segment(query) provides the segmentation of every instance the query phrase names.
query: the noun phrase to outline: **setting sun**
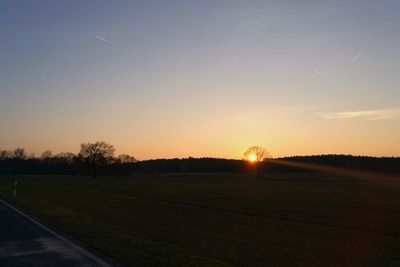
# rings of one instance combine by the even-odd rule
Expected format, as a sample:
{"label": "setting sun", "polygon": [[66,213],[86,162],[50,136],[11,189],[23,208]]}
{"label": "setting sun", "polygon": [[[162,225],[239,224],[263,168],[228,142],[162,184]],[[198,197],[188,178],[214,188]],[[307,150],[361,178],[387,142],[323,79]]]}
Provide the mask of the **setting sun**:
{"label": "setting sun", "polygon": [[251,162],[253,162],[257,161],[257,156],[255,154],[251,154],[248,156],[248,160]]}

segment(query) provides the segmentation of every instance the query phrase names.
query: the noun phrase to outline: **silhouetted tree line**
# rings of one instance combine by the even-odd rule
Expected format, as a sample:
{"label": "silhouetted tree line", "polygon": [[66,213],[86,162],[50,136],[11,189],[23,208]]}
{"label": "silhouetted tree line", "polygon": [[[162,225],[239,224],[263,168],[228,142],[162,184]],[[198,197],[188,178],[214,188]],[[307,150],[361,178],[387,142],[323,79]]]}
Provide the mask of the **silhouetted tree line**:
{"label": "silhouetted tree line", "polygon": [[116,174],[127,175],[132,172],[132,163],[137,162],[135,158],[131,156],[123,154],[116,157],[113,156],[114,148],[110,145],[104,142],[97,142],[92,144],[82,144],[80,153],[76,154],[63,152],[53,155],[51,151],[44,151],[40,157],[36,157],[34,154],[28,155],[24,148],[18,148],[11,151],[5,150],[0,150],[0,174],[14,175],[41,175],[45,174],[62,175],[85,175],[90,174],[94,179],[97,173],[104,175],[112,175]]}
{"label": "silhouetted tree line", "polygon": [[[400,174],[400,157],[383,157],[381,158],[375,157],[340,155],[317,155],[315,156],[302,156],[288,157],[276,159],[270,159],[260,163],[259,172],[263,173],[274,172],[317,172],[322,170],[313,167],[313,165],[335,167],[363,171],[396,174]],[[215,158],[189,158],[185,159],[162,159],[142,161],[132,164],[132,171],[138,173],[177,173],[181,172],[204,173],[242,173],[255,172],[254,167],[248,161],[244,160],[221,159]],[[297,165],[292,163],[302,163]]]}
{"label": "silhouetted tree line", "polygon": [[[361,171],[385,173],[396,174],[400,175],[400,157],[376,157],[364,156],[342,155],[330,154],[332,155],[295,156],[282,158],[280,159],[276,159],[276,161],[280,161],[294,163],[299,163],[308,164],[341,168]],[[291,164],[273,164],[272,160],[271,164],[266,164],[264,167],[265,170],[274,171],[297,171],[312,170],[311,168],[303,167],[291,166]]]}
{"label": "silhouetted tree line", "polygon": [[183,159],[176,158],[172,159],[161,159],[140,161],[133,164],[132,172],[143,173],[180,173],[178,172],[187,173],[201,173],[203,172],[208,173],[212,172],[221,173],[243,173],[249,171],[249,165],[243,160],[226,159],[218,158],[189,158]]}
{"label": "silhouetted tree line", "polygon": [[[94,176],[99,175],[131,175],[135,173],[153,173],[157,174],[168,173],[246,173],[252,171],[252,166],[246,160],[240,160],[213,158],[159,159],[153,160],[137,161],[134,157],[127,155],[122,155],[115,157],[110,153],[99,156],[99,154],[93,158],[94,154],[99,153],[96,149],[92,151],[85,151],[86,147],[82,147],[82,151],[78,154],[68,153],[61,153],[53,155],[50,151],[46,151],[40,156],[28,155],[23,148],[18,148],[12,151],[0,150],[0,174],[13,175],[44,175],[48,174],[59,175],[90,175]],[[261,163],[260,170],[261,173],[272,172],[309,172],[314,170],[306,167],[293,166],[293,164],[285,164],[294,162],[299,163],[345,168],[364,171],[397,174],[400,174],[400,157],[385,157],[381,158],[375,157],[340,155],[317,155],[315,156],[299,156],[276,159],[271,159]],[[113,152],[113,148],[105,147],[108,152]],[[93,169],[94,163],[96,169],[93,175]],[[104,148],[104,143],[99,147]]]}

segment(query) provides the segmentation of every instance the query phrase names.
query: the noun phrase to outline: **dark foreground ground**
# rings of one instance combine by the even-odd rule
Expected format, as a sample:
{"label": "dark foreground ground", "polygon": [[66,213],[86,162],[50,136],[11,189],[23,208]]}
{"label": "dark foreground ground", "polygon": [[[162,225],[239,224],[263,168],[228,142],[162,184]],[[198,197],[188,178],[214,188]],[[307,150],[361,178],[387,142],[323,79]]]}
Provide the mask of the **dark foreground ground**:
{"label": "dark foreground ground", "polygon": [[0,201],[0,266],[8,267],[41,266],[80,267],[103,266],[69,245],[43,229],[34,223],[10,208],[4,203]]}
{"label": "dark foreground ground", "polygon": [[[19,177],[19,195],[14,204],[36,217],[126,265],[133,266],[344,266],[400,266],[400,180],[377,177],[363,177],[353,178],[322,174],[270,174],[262,180],[257,181],[246,176],[201,176],[191,175],[112,177],[93,179],[82,177]],[[9,199],[12,178],[0,177],[0,194]]]}

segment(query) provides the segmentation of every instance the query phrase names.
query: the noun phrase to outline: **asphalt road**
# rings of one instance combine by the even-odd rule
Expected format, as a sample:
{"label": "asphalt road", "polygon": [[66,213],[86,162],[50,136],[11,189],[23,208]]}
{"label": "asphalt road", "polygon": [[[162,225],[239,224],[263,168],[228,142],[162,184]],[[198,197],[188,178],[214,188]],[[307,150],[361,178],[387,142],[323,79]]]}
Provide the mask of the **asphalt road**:
{"label": "asphalt road", "polygon": [[30,218],[26,217],[10,207],[0,199],[0,267],[43,266],[57,266],[62,267],[77,266],[111,266],[102,259],[49,229],[39,224]]}

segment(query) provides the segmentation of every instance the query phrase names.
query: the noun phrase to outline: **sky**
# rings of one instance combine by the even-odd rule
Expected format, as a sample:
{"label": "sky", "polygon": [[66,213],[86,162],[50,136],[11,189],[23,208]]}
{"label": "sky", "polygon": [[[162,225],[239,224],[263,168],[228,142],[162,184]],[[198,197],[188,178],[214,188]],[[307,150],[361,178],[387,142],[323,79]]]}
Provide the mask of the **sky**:
{"label": "sky", "polygon": [[241,158],[247,147],[254,145],[265,147],[274,157],[319,154],[344,154],[382,156],[400,156],[400,77],[399,73],[400,51],[400,1],[332,1],[304,1],[201,0],[85,1],[23,1],[3,0],[0,4],[0,149],[24,148],[39,155],[46,150],[78,153],[81,143],[103,140],[115,146],[117,154],[130,154],[139,159],[185,157],[216,157]]}

